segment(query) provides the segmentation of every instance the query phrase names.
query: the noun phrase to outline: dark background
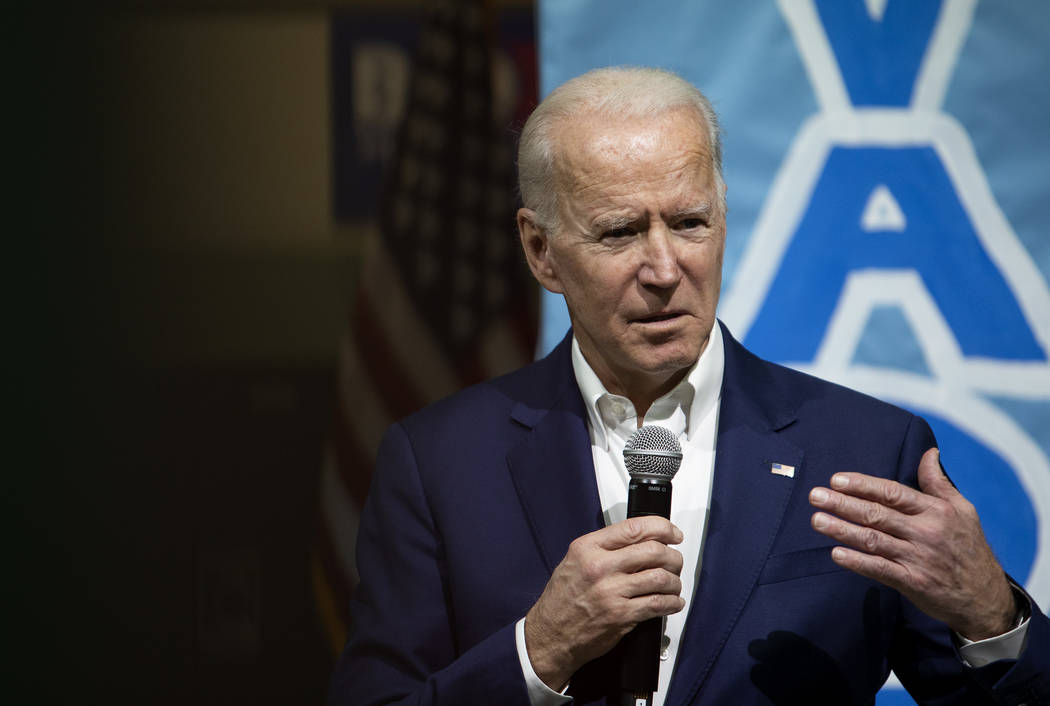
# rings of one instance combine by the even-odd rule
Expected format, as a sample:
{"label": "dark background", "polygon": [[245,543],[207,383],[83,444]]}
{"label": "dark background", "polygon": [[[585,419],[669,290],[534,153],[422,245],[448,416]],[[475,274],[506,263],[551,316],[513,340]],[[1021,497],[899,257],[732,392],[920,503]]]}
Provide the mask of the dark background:
{"label": "dark background", "polygon": [[6,28],[9,153],[11,252],[6,259],[7,370],[14,414],[4,486],[5,515],[12,523],[5,585],[15,657],[5,664],[5,692],[34,703],[289,704],[322,702],[333,658],[314,608],[308,555],[317,529],[317,491],[323,446],[331,431],[336,355],[362,256],[376,229],[372,221],[336,222],[332,209],[329,20],[334,11],[421,13],[422,2],[146,1],[88,11],[82,6],[19,10]]}

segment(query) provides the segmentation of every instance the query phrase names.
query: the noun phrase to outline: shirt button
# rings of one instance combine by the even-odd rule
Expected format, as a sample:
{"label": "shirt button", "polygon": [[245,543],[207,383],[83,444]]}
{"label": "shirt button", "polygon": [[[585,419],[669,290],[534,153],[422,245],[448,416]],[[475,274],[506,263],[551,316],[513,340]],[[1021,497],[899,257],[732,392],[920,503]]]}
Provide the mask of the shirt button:
{"label": "shirt button", "polygon": [[660,651],[660,660],[663,661],[668,661],[669,657],[669,651],[666,647]]}

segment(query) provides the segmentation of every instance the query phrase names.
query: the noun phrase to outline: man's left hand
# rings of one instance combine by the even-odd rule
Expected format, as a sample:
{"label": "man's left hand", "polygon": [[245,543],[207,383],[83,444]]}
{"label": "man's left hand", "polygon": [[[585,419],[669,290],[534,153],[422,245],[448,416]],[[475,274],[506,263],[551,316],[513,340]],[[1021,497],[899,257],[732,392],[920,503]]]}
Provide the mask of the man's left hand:
{"label": "man's left hand", "polygon": [[1012,591],[1002,569],[984,537],[975,508],[955,488],[940,468],[938,449],[932,448],[923,455],[917,471],[920,491],[890,480],[849,472],[837,473],[830,480],[831,489],[818,487],[810,491],[810,503],[821,511],[812,516],[812,526],[819,532],[848,546],[833,548],[832,557],[837,564],[896,589],[927,615],[943,622],[965,638],[975,641],[1003,634],[1012,628],[1016,615]]}

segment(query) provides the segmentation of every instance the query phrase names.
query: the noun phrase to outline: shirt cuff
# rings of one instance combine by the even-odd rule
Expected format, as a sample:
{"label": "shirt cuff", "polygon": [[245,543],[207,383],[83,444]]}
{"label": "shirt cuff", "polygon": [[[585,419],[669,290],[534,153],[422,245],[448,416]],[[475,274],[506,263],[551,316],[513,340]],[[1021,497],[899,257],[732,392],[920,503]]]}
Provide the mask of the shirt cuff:
{"label": "shirt cuff", "polygon": [[961,658],[969,667],[979,668],[1000,660],[1018,660],[1027,646],[1027,638],[1031,609],[1027,596],[1011,581],[1011,587],[1018,609],[1019,616],[1017,626],[1002,635],[978,641],[972,641],[955,632]]}
{"label": "shirt cuff", "polygon": [[554,691],[543,682],[535,672],[527,653],[524,629],[525,618],[524,617],[515,624],[515,637],[518,656],[527,687],[529,699],[531,706],[556,706],[569,703],[572,698]]}
{"label": "shirt cuff", "polygon": [[959,652],[964,662],[970,667],[979,668],[1000,660],[1006,659],[1017,660],[1023,652],[1026,646],[1029,620],[1025,619],[1021,625],[1003,635],[975,642],[970,641],[960,635],[956,636],[960,643]]}

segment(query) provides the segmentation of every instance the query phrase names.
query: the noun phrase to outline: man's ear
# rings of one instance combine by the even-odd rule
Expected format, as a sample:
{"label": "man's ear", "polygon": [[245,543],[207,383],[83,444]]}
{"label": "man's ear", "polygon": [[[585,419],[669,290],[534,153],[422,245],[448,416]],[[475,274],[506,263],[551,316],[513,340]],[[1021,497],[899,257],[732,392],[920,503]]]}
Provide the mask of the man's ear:
{"label": "man's ear", "polygon": [[535,212],[530,209],[522,208],[517,211],[517,222],[521,243],[530,268],[536,278],[543,287],[554,293],[563,293],[551,253],[549,245],[549,233],[539,225]]}

